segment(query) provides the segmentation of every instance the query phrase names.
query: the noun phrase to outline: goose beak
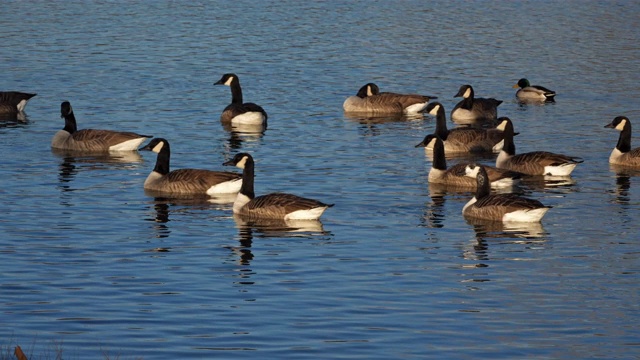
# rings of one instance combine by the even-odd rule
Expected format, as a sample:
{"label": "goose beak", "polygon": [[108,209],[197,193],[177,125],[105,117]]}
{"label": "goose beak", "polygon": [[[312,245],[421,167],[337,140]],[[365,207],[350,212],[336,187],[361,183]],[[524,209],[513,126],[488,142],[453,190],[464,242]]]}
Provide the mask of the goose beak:
{"label": "goose beak", "polygon": [[225,84],[221,81],[223,80],[220,80],[216,82],[215,81],[214,85],[222,85]]}
{"label": "goose beak", "polygon": [[614,123],[610,123],[606,125],[605,124],[604,128],[614,128],[616,127],[612,124]]}
{"label": "goose beak", "polygon": [[221,165],[226,166],[235,166],[235,162],[234,164],[233,160],[230,160],[225,162]]}
{"label": "goose beak", "polygon": [[148,150],[146,151],[150,151],[153,149],[150,146],[150,144],[148,144],[143,147],[139,149],[139,151]]}
{"label": "goose beak", "polygon": [[415,148],[421,147],[425,147],[426,145],[423,140],[422,142],[416,145],[415,144]]}

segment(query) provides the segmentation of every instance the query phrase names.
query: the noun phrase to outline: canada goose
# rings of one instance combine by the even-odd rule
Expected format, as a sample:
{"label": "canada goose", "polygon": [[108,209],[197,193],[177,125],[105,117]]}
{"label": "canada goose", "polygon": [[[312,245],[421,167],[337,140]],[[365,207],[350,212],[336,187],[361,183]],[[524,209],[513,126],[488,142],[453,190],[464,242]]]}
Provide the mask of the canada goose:
{"label": "canada goose", "polygon": [[457,94],[453,97],[463,97],[463,100],[456,104],[451,113],[451,117],[452,121],[465,124],[469,123],[489,121],[495,121],[497,117],[497,108],[503,101],[492,98],[474,98],[474,91],[471,85],[462,85]]}
{"label": "canada goose", "polygon": [[54,136],[51,143],[52,148],[71,151],[90,152],[123,151],[133,151],[137,150],[140,144],[152,136],[139,134],[131,132],[125,132],[106,130],[87,129],[77,130],[76,120],[71,105],[67,100],[61,103],[61,115],[65,120],[65,125],[63,129],[58,131]]}
{"label": "canada goose", "polygon": [[507,222],[539,222],[541,219],[551,207],[544,205],[537,200],[523,197],[513,193],[505,194],[491,194],[487,173],[482,165],[471,164],[466,167],[465,171],[468,176],[476,178],[477,184],[476,194],[463,208],[462,212],[465,217],[477,218],[487,220]]}
{"label": "canada goose", "polygon": [[498,120],[499,124],[496,128],[504,130],[504,145],[496,160],[496,167],[516,171],[528,175],[541,175],[564,176],[569,176],[578,163],[583,163],[583,158],[575,157],[543,151],[535,151],[516,155],[513,137],[514,131],[513,124],[509,118],[502,117]]}
{"label": "canada goose", "polygon": [[305,198],[290,194],[282,193],[273,193],[256,197],[254,191],[254,161],[251,155],[247,153],[240,153],[235,155],[233,159],[224,163],[225,166],[235,166],[243,170],[242,178],[243,180],[242,186],[233,205],[233,212],[238,215],[259,218],[268,218],[290,220],[309,220],[318,219],[328,207],[334,206],[331,204],[326,204],[316,200]]}
{"label": "canada goose", "polygon": [[526,78],[522,78],[512,88],[520,88],[516,92],[516,96],[519,100],[528,101],[547,101],[551,102],[555,101],[556,93],[549,89],[539,85],[530,85],[530,82]]}
{"label": "canada goose", "polygon": [[[441,103],[434,102],[427,105],[425,111],[431,115],[436,116],[436,122],[435,133],[444,143],[445,152],[499,152],[502,148],[504,135],[502,131],[497,129],[490,129],[467,127],[456,128],[449,130],[446,124],[445,110]],[[432,148],[426,146],[427,151]]]}
{"label": "canada goose", "polygon": [[[427,136],[423,142],[428,146],[433,147],[433,156],[432,167],[428,176],[429,183],[448,185],[459,187],[472,188],[476,187],[476,179],[466,176],[465,169],[468,163],[459,163],[447,169],[445,154],[445,148],[441,139],[435,135],[432,134]],[[486,167],[491,187],[496,188],[503,188],[510,187],[516,184],[520,181],[521,175],[515,172],[491,167]]]}
{"label": "canada goose", "polygon": [[155,138],[145,146],[139,149],[152,151],[158,154],[155,166],[144,182],[144,189],[163,193],[203,195],[205,194],[209,195],[237,193],[240,189],[242,182],[242,178],[240,174],[232,172],[213,171],[202,169],[178,169],[170,172],[170,146],[168,141],[163,138]]}
{"label": "canada goose", "polygon": [[415,94],[403,94],[388,92],[380,92],[378,86],[373,83],[368,83],[359,89],[358,93],[354,96],[348,97],[343,104],[344,112],[353,113],[382,114],[404,114],[413,115],[422,112],[430,99],[435,99],[438,97]]}
{"label": "canada goose", "polygon": [[239,79],[237,75],[229,73],[230,74],[224,74],[220,80],[214,83],[214,85],[225,85],[231,88],[232,99],[231,103],[224,109],[219,120],[223,123],[252,124],[254,125],[266,123],[268,118],[268,115],[262,107],[254,103],[244,103]]}
{"label": "canada goose", "polygon": [[632,128],[630,120],[624,116],[618,116],[609,124],[604,127],[607,128],[612,128],[620,131],[619,139],[609,158],[610,164],[635,167],[640,167],[640,147],[633,149],[631,147]]}
{"label": "canada goose", "polygon": [[13,91],[6,92],[0,92],[0,114],[15,114],[23,112],[26,106],[28,101],[37,94],[26,93]]}

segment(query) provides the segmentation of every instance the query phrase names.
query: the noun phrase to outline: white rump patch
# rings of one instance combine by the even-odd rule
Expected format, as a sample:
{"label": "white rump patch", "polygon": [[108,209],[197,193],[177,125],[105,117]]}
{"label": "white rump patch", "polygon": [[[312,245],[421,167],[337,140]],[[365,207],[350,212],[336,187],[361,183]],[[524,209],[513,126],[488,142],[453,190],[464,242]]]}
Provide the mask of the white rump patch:
{"label": "white rump patch", "polygon": [[238,115],[231,120],[232,124],[240,124],[255,125],[262,124],[264,121],[264,115],[260,112],[246,112],[246,113],[239,115]]}
{"label": "white rump patch", "polygon": [[[137,150],[140,145],[141,144],[147,139],[143,137],[126,141],[109,147],[109,151],[133,151]],[[155,149],[154,147],[154,151],[157,152]]]}
{"label": "white rump patch", "polygon": [[503,222],[539,222],[549,209],[550,208],[536,208],[538,209],[524,210],[520,210],[508,213],[505,214],[502,219]]}
{"label": "white rump patch", "polygon": [[327,207],[319,207],[306,210],[300,210],[289,213],[285,215],[284,220],[314,220],[319,218],[323,213]]}
{"label": "white rump patch", "polygon": [[572,171],[573,171],[577,164],[573,163],[568,163],[570,164],[565,164],[557,166],[545,166],[543,175],[562,176],[566,176],[570,175]]}
{"label": "white rump patch", "polygon": [[25,107],[26,107],[28,100],[22,100],[17,104],[17,108],[18,112],[23,112]]}
{"label": "white rump patch", "polygon": [[405,108],[404,109],[404,113],[407,114],[417,114],[421,112],[427,106],[427,102],[423,102],[425,103],[419,103],[408,106]]}
{"label": "white rump patch", "polygon": [[512,187],[520,182],[520,179],[506,178],[504,178],[491,182],[491,187],[495,189],[502,189]]}
{"label": "white rump patch", "polygon": [[235,179],[229,181],[223,182],[215,185],[209,188],[206,192],[208,195],[225,194],[230,194],[239,192],[242,184],[242,179]]}

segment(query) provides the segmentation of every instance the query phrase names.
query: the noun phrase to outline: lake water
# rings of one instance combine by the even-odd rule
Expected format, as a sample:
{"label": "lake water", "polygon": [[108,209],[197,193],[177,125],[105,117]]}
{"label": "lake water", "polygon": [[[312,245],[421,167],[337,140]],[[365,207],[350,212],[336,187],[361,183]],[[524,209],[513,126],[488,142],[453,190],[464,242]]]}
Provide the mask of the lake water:
{"label": "lake water", "polygon": [[[546,2],[316,2],[91,2],[3,1],[0,17],[0,69],[3,76],[0,89],[39,93],[27,106],[27,120],[0,122],[0,207],[0,359],[20,344],[30,358],[44,358],[61,348],[64,358],[181,359],[219,358],[224,359],[405,359],[640,358],[640,173],[610,168],[608,158],[619,132],[602,128],[616,116],[625,115],[639,125],[640,3],[580,1]],[[342,101],[368,82],[376,82],[383,91],[414,92],[438,96],[449,114],[459,85],[473,84],[477,96],[503,99],[498,113],[515,121],[517,151],[547,150],[584,157],[568,183],[526,182],[523,193],[553,207],[538,226],[515,228],[465,222],[460,209],[472,195],[428,186],[429,158],[415,145],[435,128],[432,116],[412,120],[352,118],[342,113]],[[66,156],[51,152],[50,139],[63,125],[59,110],[63,100],[70,100],[81,128],[121,129],[168,138],[172,147],[172,167],[224,169],[221,164],[240,151],[250,152],[256,158],[256,193],[285,191],[335,204],[313,228],[297,228],[289,224],[245,224],[233,218],[230,204],[153,198],[141,188],[156,159],[151,151],[124,157]],[[261,104],[269,114],[269,129],[256,135],[223,129],[217,118],[231,99],[229,88],[212,85],[227,71],[239,74],[246,100]],[[521,76],[558,91],[556,104],[518,105],[511,87]]]}

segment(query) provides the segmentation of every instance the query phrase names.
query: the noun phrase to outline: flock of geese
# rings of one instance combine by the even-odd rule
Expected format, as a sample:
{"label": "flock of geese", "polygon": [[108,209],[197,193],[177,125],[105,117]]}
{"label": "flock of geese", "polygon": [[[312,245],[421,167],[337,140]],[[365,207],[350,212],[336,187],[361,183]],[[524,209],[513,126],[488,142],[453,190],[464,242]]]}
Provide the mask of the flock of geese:
{"label": "flock of geese", "polygon": [[[433,160],[428,177],[430,183],[476,190],[475,195],[462,209],[463,216],[483,220],[507,222],[539,222],[550,208],[538,201],[512,193],[492,193],[492,189],[510,189],[526,176],[568,176],[583,159],[576,157],[543,151],[516,154],[514,124],[508,117],[498,117],[498,106],[503,102],[492,98],[477,98],[471,85],[462,85],[455,97],[463,98],[450,112],[451,121],[463,126],[448,129],[444,106],[438,102],[430,102],[435,96],[381,92],[377,84],[369,83],[360,88],[356,95],[348,97],[343,104],[344,113],[371,116],[429,114],[436,118],[435,133],[427,135],[416,147],[423,147]],[[316,220],[333,204],[285,193],[273,193],[256,197],[254,190],[254,158],[248,153],[239,153],[222,165],[239,167],[243,173],[197,169],[170,169],[170,145],[167,139],[132,132],[78,128],[71,104],[65,100],[61,105],[61,116],[65,122],[64,127],[53,136],[51,143],[52,149],[85,154],[145,150],[154,151],[157,155],[155,166],[144,182],[144,190],[168,195],[193,196],[215,196],[225,194],[237,194],[233,203],[233,213],[248,219]],[[244,102],[238,75],[225,73],[214,85],[230,86],[232,99],[219,118],[222,124],[243,125],[266,125],[268,116],[262,107],[254,103]],[[620,131],[619,139],[609,158],[611,164],[640,168],[640,148],[631,149],[631,124],[628,118],[619,116],[606,126]],[[513,87],[517,89],[515,96],[522,102],[553,102],[556,93],[542,86],[530,84],[524,77]],[[11,91],[0,93],[0,114],[22,114],[27,103],[35,94]],[[459,163],[447,169],[446,154],[498,153],[494,166],[471,163]],[[140,147],[147,139],[151,139],[147,145]]]}

